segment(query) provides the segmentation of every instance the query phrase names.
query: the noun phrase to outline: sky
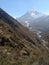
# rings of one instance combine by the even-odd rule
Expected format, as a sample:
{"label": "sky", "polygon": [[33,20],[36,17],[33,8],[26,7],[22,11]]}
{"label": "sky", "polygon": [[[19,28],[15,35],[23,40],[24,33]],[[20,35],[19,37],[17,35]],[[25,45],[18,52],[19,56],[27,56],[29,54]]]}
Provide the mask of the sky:
{"label": "sky", "polygon": [[7,12],[9,14],[14,17],[19,17],[25,14],[26,12],[31,10],[34,9],[39,12],[46,13],[44,14],[49,14],[49,0],[0,0],[0,8],[1,8]]}

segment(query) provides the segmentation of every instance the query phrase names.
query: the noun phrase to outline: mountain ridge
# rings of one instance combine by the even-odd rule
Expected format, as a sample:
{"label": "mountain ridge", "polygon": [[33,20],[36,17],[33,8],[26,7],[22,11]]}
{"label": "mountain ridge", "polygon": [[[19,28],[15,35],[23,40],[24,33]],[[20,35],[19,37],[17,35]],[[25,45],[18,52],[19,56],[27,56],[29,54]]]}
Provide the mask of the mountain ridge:
{"label": "mountain ridge", "polygon": [[[27,19],[34,18],[34,19],[42,16],[45,16],[46,14],[44,14],[35,10],[32,10],[25,13],[25,14],[18,18],[19,21],[19,18],[22,18],[23,19],[24,18],[24,19],[27,18]],[[21,20],[21,19],[20,20]]]}

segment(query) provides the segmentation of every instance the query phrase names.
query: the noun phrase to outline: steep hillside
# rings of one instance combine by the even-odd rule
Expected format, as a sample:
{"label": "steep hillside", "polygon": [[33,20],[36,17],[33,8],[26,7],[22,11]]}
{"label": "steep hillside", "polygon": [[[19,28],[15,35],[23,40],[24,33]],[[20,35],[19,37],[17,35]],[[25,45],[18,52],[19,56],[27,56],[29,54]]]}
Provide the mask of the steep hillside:
{"label": "steep hillside", "polygon": [[46,46],[43,45],[44,43],[40,41],[40,40],[37,35],[31,32],[26,28],[21,25],[18,21],[13,18],[0,8],[0,65],[42,65],[40,64],[44,65],[48,65],[49,63],[49,50],[48,46],[49,44],[47,43],[45,44]]}

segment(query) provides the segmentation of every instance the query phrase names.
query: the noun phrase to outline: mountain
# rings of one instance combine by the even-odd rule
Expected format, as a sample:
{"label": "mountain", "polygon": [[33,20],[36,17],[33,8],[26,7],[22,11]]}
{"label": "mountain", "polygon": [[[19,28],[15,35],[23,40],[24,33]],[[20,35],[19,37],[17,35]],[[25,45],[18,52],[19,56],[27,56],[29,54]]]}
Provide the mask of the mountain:
{"label": "mountain", "polygon": [[42,42],[42,40],[38,38],[38,36],[33,32],[32,32],[28,29],[22,25],[16,20],[11,16],[5,12],[5,11],[0,8],[0,65],[42,65],[40,64],[44,65],[48,65],[49,63],[49,45],[46,41],[46,43]]}
{"label": "mountain", "polygon": [[[49,28],[49,25],[48,24],[49,24],[48,20],[49,21],[49,15],[44,14],[36,11],[38,11],[32,10],[23,15],[25,14],[17,19],[18,21],[21,22],[21,24],[23,24],[25,27],[27,27],[32,30],[32,28],[36,30],[42,30],[42,31],[45,31],[45,29]],[[44,28],[46,28],[44,29]]]}
{"label": "mountain", "polygon": [[39,17],[44,16],[45,16],[45,14],[38,12],[34,10],[30,10],[32,11],[29,11],[18,19],[25,21],[23,20],[33,20]]}
{"label": "mountain", "polygon": [[25,14],[17,19],[19,21],[23,24],[27,26],[28,27],[30,23],[33,23],[35,19],[42,18],[40,17],[45,17],[46,15],[42,13],[38,12],[34,10],[30,10],[32,11],[29,11]]}
{"label": "mountain", "polygon": [[35,10],[31,10],[31,11],[26,13],[26,14],[21,17],[17,19],[20,23],[32,31],[36,32],[36,34],[39,30],[41,32],[42,36],[43,37],[47,38],[48,35],[45,36],[45,33],[46,35],[48,31],[49,33],[49,15],[44,14],[36,11]]}

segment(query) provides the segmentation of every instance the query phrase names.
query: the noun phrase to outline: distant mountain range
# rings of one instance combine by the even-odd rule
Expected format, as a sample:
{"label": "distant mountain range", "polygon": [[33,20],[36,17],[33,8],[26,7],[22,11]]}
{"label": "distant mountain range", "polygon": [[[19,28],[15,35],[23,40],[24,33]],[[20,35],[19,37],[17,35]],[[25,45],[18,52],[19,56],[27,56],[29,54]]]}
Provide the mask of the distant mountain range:
{"label": "distant mountain range", "polygon": [[32,30],[32,28],[37,30],[41,30],[44,31],[48,29],[49,29],[49,15],[44,14],[33,10],[32,10],[28,12],[16,20],[20,21],[20,23],[24,25],[26,27],[27,27]]}
{"label": "distant mountain range", "polygon": [[[44,38],[45,39],[46,38],[46,41],[48,39],[49,40],[48,38],[49,38],[48,34],[47,34],[47,31],[49,33],[49,15],[47,15],[37,11],[38,11],[32,10],[26,13],[27,13],[17,19],[23,25],[32,31],[37,32],[40,31],[43,39]],[[46,33],[46,36],[45,36]],[[48,38],[47,37],[48,37]]]}
{"label": "distant mountain range", "polygon": [[[16,20],[11,16],[5,12],[5,11],[0,8],[0,65],[49,65],[49,43],[46,43],[48,42],[42,39],[41,38],[41,34],[40,36],[41,32],[35,34],[35,33],[31,31],[27,28],[22,25]],[[37,15],[37,12],[36,13]]]}
{"label": "distant mountain range", "polygon": [[34,10],[30,10],[32,11],[29,11],[25,14],[19,18],[17,18],[21,20],[19,21],[23,20],[24,21],[29,20],[33,20],[40,17],[45,16],[45,14],[38,12]]}

